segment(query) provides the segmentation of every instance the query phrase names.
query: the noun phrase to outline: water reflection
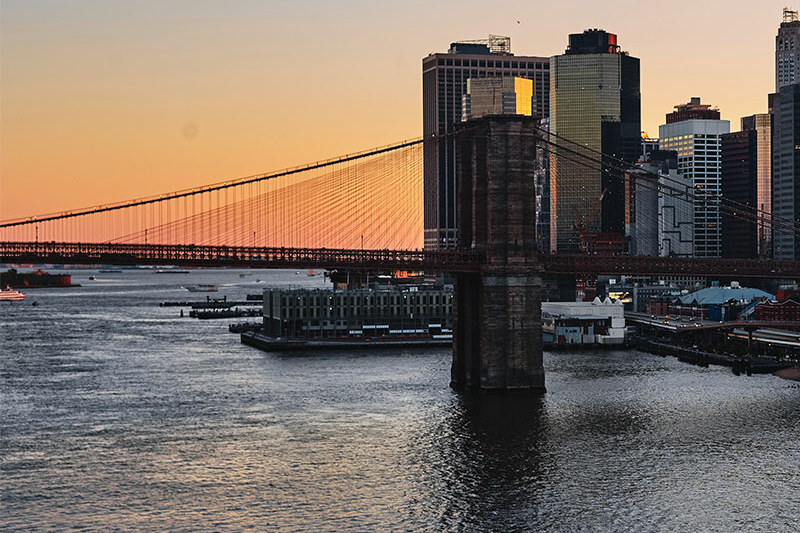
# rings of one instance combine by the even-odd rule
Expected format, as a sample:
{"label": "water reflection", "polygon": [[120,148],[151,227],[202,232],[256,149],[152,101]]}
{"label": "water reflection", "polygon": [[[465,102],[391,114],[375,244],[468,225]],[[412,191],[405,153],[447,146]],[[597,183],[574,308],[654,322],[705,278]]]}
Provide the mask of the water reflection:
{"label": "water reflection", "polygon": [[433,464],[441,466],[436,472],[443,480],[435,497],[440,503],[439,516],[439,529],[473,531],[496,530],[512,531],[515,524],[527,522],[525,515],[536,514],[538,498],[537,488],[540,484],[545,461],[540,451],[546,448],[543,401],[541,395],[525,394],[507,396],[460,393],[455,394],[442,436],[436,443],[441,459]]}

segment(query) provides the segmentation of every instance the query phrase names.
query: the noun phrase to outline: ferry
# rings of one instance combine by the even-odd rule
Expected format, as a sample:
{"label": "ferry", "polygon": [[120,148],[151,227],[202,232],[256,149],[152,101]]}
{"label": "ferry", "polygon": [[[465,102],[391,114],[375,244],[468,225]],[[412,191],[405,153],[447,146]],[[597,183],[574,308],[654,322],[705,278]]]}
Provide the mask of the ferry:
{"label": "ferry", "polygon": [[0,301],[20,301],[24,299],[26,295],[16,290],[6,286],[4,289],[0,290]]}
{"label": "ferry", "polygon": [[199,284],[197,285],[183,287],[187,290],[191,292],[218,292],[218,286],[211,284]]}

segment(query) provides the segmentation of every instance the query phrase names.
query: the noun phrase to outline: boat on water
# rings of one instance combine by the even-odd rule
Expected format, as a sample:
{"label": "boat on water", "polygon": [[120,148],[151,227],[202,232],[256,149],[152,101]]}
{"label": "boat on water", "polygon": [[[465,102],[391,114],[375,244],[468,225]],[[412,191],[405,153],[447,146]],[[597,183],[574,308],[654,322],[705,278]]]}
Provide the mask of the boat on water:
{"label": "boat on water", "polygon": [[306,275],[310,277],[311,277],[315,276],[315,272],[314,270],[309,268],[308,270],[307,268]]}
{"label": "boat on water", "polygon": [[26,295],[16,290],[7,286],[0,291],[0,301],[20,301],[24,299]]}
{"label": "boat on water", "polygon": [[187,290],[191,292],[218,292],[218,286],[211,284],[199,284],[197,285],[183,287]]}
{"label": "boat on water", "polygon": [[156,269],[154,272],[157,274],[189,274],[190,272],[189,270],[169,269]]}
{"label": "boat on water", "polygon": [[32,272],[22,273],[13,268],[4,272],[0,272],[0,287],[25,288],[69,287],[78,287],[81,285],[72,284],[70,274],[50,274],[41,269],[37,269]]}
{"label": "boat on water", "polygon": [[96,281],[97,277],[96,279],[96,276],[92,275],[94,276],[90,276],[89,279],[89,280],[94,281]]}

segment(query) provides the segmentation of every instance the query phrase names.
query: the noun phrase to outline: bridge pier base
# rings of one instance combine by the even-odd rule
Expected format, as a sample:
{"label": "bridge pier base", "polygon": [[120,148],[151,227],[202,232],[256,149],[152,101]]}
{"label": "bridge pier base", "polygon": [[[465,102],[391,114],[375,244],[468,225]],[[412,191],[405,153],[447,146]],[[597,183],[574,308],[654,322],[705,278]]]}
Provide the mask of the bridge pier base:
{"label": "bridge pier base", "polygon": [[545,384],[542,357],[541,290],[541,278],[534,272],[522,270],[484,271],[477,275],[457,277],[456,302],[457,308],[455,329],[453,362],[451,372],[451,386],[458,389],[465,388],[486,391],[545,391]]}
{"label": "bridge pier base", "polygon": [[458,135],[457,163],[459,168],[458,247],[485,254],[486,259],[478,273],[456,275],[454,347],[451,381],[453,388],[468,388],[486,391],[544,391],[544,372],[542,364],[541,279],[536,240],[536,215],[534,174],[536,161],[537,124],[534,118],[512,115],[496,115],[469,121]]}

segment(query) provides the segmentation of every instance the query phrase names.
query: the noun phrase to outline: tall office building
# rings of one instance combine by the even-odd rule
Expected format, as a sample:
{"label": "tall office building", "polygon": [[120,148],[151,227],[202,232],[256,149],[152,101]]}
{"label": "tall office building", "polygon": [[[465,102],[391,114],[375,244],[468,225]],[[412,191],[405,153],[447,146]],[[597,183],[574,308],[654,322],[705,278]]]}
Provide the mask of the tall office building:
{"label": "tall office building", "polygon": [[780,25],[776,39],[776,93],[772,96],[772,175],[773,256],[777,259],[800,259],[800,237],[786,226],[798,227],[800,223],[800,151],[795,148],[800,145],[800,73],[800,23],[796,12],[784,9],[783,21]]}
{"label": "tall office building", "polygon": [[452,43],[448,52],[431,54],[422,59],[423,96],[424,172],[424,227],[425,247],[431,249],[456,245],[456,203],[458,180],[456,173],[455,139],[447,136],[462,119],[462,100],[468,78],[522,77],[532,80],[532,113],[539,116],[546,116],[549,110],[549,57],[516,56],[511,53],[510,37],[490,36],[488,40]]}
{"label": "tall office building", "polygon": [[798,20],[798,12],[783,8],[783,19],[780,25],[776,39],[775,57],[776,65],[775,73],[776,79],[775,87],[777,91],[784,86],[800,83],[800,20]]}
{"label": "tall office building", "polygon": [[797,148],[800,144],[800,83],[781,87],[774,100],[773,159],[773,199],[772,212],[774,224],[773,229],[773,256],[777,259],[800,259],[800,239],[795,231],[791,231],[787,226],[800,227],[800,152]]}
{"label": "tall office building", "polygon": [[[758,199],[758,167],[757,132],[752,128],[738,132],[721,135],[721,191],[724,198],[755,209]],[[736,214],[724,209],[722,213],[722,257],[731,258],[758,258],[758,220],[747,216],[744,210],[739,210]]]}
{"label": "tall office building", "polygon": [[757,174],[756,187],[756,205],[758,212],[757,239],[758,256],[762,258],[772,258],[772,233],[771,229],[772,207],[772,173],[771,169],[772,145],[772,113],[760,113],[741,118],[741,130],[755,130],[756,150],[756,170]]}
{"label": "tall office building", "polygon": [[[603,163],[616,164],[609,156],[635,163],[641,152],[640,97],[639,59],[621,51],[615,34],[595,29],[569,35],[569,45],[564,54],[551,58],[550,111],[550,130],[556,142],[567,146],[569,140],[591,150],[605,154]],[[601,162],[575,161],[575,156],[564,150],[551,157],[550,181],[551,251],[562,253],[578,252],[587,248],[589,239],[600,232],[622,236],[624,232],[624,178],[618,173],[604,173]]]}
{"label": "tall office building", "polygon": [[719,111],[701,103],[700,98],[695,97],[687,104],[675,106],[676,111],[668,114],[666,118],[667,123],[659,126],[659,145],[661,150],[674,150],[678,152],[678,167],[681,174],[690,180],[695,197],[694,210],[693,253],[694,257],[721,257],[721,219],[720,208],[721,180],[721,135],[730,132],[730,121],[719,119]]}

